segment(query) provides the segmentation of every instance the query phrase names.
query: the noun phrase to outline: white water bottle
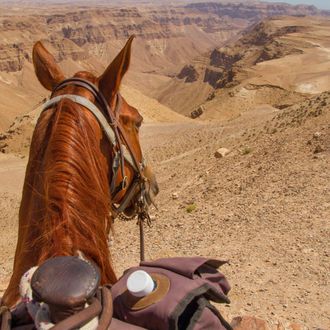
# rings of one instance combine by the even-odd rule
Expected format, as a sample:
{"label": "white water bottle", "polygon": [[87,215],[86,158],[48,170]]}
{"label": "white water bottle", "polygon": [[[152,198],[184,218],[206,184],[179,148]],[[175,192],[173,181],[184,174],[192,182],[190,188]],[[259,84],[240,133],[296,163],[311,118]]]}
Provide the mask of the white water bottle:
{"label": "white water bottle", "polygon": [[130,275],[127,280],[127,286],[128,290],[133,296],[140,297],[144,297],[151,293],[155,288],[155,283],[150,275],[146,272],[142,270],[138,270],[130,274]]}

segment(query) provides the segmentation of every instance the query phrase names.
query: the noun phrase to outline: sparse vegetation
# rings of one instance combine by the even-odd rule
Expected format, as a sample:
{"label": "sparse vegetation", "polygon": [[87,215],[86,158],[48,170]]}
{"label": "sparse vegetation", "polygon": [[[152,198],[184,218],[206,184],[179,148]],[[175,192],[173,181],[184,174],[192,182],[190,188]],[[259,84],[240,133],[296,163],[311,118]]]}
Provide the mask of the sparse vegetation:
{"label": "sparse vegetation", "polygon": [[242,156],[243,155],[247,155],[251,153],[252,152],[252,148],[248,147],[244,147],[241,151]]}
{"label": "sparse vegetation", "polygon": [[190,204],[189,203],[186,207],[186,211],[187,213],[191,213],[195,211],[197,209],[197,205],[194,203]]}

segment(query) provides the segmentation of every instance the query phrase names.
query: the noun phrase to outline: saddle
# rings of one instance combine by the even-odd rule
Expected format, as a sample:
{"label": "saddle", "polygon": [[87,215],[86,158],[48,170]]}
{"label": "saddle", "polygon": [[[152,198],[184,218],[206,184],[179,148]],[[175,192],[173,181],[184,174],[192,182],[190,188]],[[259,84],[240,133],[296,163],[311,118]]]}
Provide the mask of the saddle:
{"label": "saddle", "polygon": [[[31,279],[28,279],[28,273],[23,276],[20,289],[22,289],[22,282],[30,282],[31,290],[28,287],[23,293],[22,300],[12,312],[5,307],[1,307],[1,323],[0,330],[6,330],[12,329],[19,330],[68,330],[72,329],[105,330],[123,329],[132,330],[137,330],[142,328],[122,322],[113,318],[113,303],[110,288],[107,286],[99,287],[100,281],[100,273],[98,267],[92,262],[75,257],[57,257],[48,260],[36,269],[32,275]],[[25,276],[28,281],[23,281]]]}
{"label": "saddle", "polygon": [[[231,326],[226,322],[219,312],[210,302],[229,303],[227,295],[230,287],[225,277],[216,270],[225,262],[198,257],[194,258],[175,258],[161,259],[149,262],[141,262],[139,266],[128,269],[115,285],[99,287],[100,274],[96,265],[89,261],[73,257],[57,257],[48,260],[34,271],[31,277],[30,294],[22,294],[22,301],[12,312],[2,306],[1,330],[13,329],[18,330],[68,330],[72,329],[93,330],[123,329],[130,330],[139,329],[162,330],[208,329],[221,330],[232,330]],[[127,280],[130,275],[139,270],[149,273],[155,285],[154,291],[146,296],[140,297],[132,296],[127,287]]]}

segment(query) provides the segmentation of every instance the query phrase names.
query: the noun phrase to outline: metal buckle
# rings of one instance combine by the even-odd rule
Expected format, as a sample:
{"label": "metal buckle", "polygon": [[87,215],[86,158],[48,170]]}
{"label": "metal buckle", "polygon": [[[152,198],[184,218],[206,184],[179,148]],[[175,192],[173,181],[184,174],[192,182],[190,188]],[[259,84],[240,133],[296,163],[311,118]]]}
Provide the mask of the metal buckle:
{"label": "metal buckle", "polygon": [[123,190],[127,189],[128,183],[128,177],[126,176],[124,176],[122,183],[122,190]]}

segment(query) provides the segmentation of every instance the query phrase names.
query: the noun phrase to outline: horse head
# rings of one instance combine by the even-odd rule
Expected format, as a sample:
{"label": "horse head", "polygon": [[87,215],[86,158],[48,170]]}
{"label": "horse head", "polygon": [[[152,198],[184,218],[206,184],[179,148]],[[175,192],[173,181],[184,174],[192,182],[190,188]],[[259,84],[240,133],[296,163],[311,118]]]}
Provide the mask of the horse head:
{"label": "horse head", "polygon": [[33,134],[20,207],[18,238],[15,256],[13,274],[2,301],[8,306],[14,305],[19,296],[19,281],[23,274],[29,269],[52,257],[64,255],[76,255],[80,253],[97,264],[101,272],[101,284],[116,282],[116,277],[112,267],[110,254],[107,241],[112,222],[118,213],[123,213],[127,216],[133,216],[147,210],[158,190],[158,185],[152,170],[145,162],[139,140],[139,129],[143,120],[137,109],[129,105],[119,93],[121,82],[129,67],[133,37],[131,37],[123,48],[103,73],[98,77],[87,71],[78,72],[71,78],[67,79],[53,57],[40,41],[35,44],[33,50],[33,62],[37,78],[43,87],[52,92],[50,99],[44,106]]}
{"label": "horse head", "polygon": [[[150,166],[145,163],[141,149],[139,138],[139,132],[143,119],[137,109],[127,103],[119,93],[121,82],[129,67],[131,55],[131,47],[134,36],[131,36],[121,51],[106,69],[102,75],[97,77],[88,72],[79,72],[74,75],[74,78],[82,79],[90,82],[96,86],[107,103],[111,112],[109,114],[115,121],[114,125],[120,128],[119,132],[124,141],[124,147],[129,149],[134,161],[142,170],[142,175],[147,186],[146,193],[146,199],[149,205],[153,202],[153,198],[157,195],[159,191],[157,182],[154,174]],[[40,83],[47,89],[53,92],[53,96],[69,93],[93,98],[85,88],[78,85],[75,89],[70,83],[59,91],[55,93],[54,92],[61,82],[66,79],[60,68],[56,63],[54,58],[39,41],[34,45],[33,54],[33,61],[36,74]],[[116,187],[123,183],[123,189],[117,190],[115,196],[112,196],[113,203],[120,205],[134,179],[135,175],[134,169],[129,162],[125,162],[123,171],[118,171],[113,179]],[[136,214],[137,201],[136,198],[139,187],[137,187],[135,196],[121,211],[128,216],[132,216]],[[110,149],[106,154],[111,156],[114,147],[105,142],[104,149]],[[114,160],[109,159],[109,164]]]}

